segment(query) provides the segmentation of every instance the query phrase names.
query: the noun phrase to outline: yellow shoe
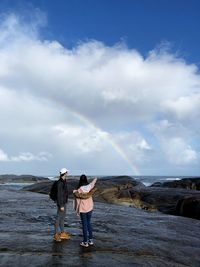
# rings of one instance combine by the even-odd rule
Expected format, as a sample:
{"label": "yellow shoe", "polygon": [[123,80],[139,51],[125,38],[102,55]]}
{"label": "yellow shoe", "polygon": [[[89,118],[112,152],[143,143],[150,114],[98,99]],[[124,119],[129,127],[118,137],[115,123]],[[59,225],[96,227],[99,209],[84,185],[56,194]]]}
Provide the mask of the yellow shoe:
{"label": "yellow shoe", "polygon": [[61,240],[65,240],[70,239],[70,234],[65,232],[61,232],[60,237]]}
{"label": "yellow shoe", "polygon": [[61,242],[62,241],[59,233],[56,233],[53,238],[53,240],[57,242]]}

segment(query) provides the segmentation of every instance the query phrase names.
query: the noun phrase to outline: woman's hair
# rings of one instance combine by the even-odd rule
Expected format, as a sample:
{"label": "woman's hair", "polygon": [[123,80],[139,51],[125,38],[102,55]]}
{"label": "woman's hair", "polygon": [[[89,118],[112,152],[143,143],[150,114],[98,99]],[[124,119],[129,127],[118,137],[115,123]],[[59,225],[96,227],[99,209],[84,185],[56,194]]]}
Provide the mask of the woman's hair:
{"label": "woman's hair", "polygon": [[77,189],[84,185],[88,185],[89,184],[87,178],[87,176],[83,174],[80,176],[79,183]]}

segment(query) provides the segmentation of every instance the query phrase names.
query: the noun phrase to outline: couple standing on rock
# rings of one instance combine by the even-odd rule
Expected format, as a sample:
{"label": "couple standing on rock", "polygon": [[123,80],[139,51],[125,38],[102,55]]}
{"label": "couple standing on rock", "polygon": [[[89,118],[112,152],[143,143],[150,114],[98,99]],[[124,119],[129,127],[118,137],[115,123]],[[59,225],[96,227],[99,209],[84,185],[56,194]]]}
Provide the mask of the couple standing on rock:
{"label": "couple standing on rock", "polygon": [[[87,182],[87,178],[84,174],[80,176],[79,183],[77,189],[73,190],[74,196],[74,208],[77,214],[80,215],[81,221],[82,222],[83,240],[80,245],[84,247],[88,247],[89,245],[93,245],[93,237],[92,230],[91,221],[93,206],[93,202],[92,195],[96,189],[94,188],[97,180],[95,177],[91,183]],[[57,214],[55,224],[55,229],[54,240],[58,242],[66,239],[70,239],[70,234],[64,231],[64,221],[66,214],[66,206],[68,199],[68,190],[67,185],[66,178],[68,174],[68,170],[65,168],[60,169],[60,177],[56,184],[57,184],[56,188],[56,192]]]}

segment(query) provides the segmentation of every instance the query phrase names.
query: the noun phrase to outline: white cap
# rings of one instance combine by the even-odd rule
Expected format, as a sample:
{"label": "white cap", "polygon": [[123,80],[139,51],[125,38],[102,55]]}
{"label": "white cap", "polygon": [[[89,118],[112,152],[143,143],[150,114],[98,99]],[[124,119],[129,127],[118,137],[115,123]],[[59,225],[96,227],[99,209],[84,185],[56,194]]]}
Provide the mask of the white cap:
{"label": "white cap", "polygon": [[60,171],[61,176],[62,175],[68,172],[69,172],[66,168],[62,168]]}

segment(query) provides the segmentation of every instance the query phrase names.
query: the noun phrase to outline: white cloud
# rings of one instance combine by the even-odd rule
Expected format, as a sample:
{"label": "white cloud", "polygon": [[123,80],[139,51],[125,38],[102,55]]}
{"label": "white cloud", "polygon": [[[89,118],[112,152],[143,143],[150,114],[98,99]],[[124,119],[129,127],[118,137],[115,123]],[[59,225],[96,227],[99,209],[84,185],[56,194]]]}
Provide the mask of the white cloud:
{"label": "white cloud", "polygon": [[[170,122],[167,120],[162,120],[151,124],[150,128],[155,137],[157,141],[157,145],[159,145],[160,154],[162,153],[163,158],[165,155],[166,163],[170,162],[171,165],[175,167],[180,166],[193,166],[199,162],[200,160],[198,149],[199,149],[199,137],[194,129],[188,128],[182,124],[177,122]],[[154,147],[156,149],[155,144]]]}
{"label": "white cloud", "polygon": [[[85,166],[87,159],[92,167],[93,163],[90,158],[94,158],[96,168],[101,167],[112,172],[115,164],[105,165],[111,159],[119,160],[122,155],[126,155],[125,159],[139,165],[142,173],[147,162],[157,168],[156,162],[162,159],[162,166],[168,169],[168,159],[174,167],[181,164],[191,164],[199,161],[199,130],[200,78],[197,66],[190,64],[166,50],[152,50],[145,59],[137,50],[127,48],[124,43],[109,47],[102,43],[94,40],[79,44],[71,49],[64,47],[56,41],[43,40],[40,36],[38,23],[31,22],[26,23],[17,16],[12,14],[0,22],[1,35],[0,40],[0,123],[4,126],[0,128],[0,137],[8,154],[18,156],[9,156],[4,152],[0,150],[0,160],[6,162],[51,160],[47,153],[57,156],[55,166],[63,157],[73,165],[79,164],[81,165],[85,156]],[[42,155],[37,151],[49,151]],[[159,155],[168,155],[167,159]],[[19,151],[30,151],[24,154]],[[64,154],[67,147],[68,155]],[[119,158],[115,159],[117,152]],[[178,149],[181,156],[177,155]]]}
{"label": "white cloud", "polygon": [[8,161],[9,159],[8,160],[8,155],[2,150],[0,148],[0,161]]}
{"label": "white cloud", "polygon": [[131,50],[122,45],[118,45],[111,47],[107,47],[102,43],[95,41],[83,43],[71,50],[63,47],[57,41],[42,41],[38,39],[32,38],[27,39],[27,35],[22,31],[24,38],[17,39],[13,33],[13,27],[17,27],[19,33],[20,25],[19,21],[10,27],[6,27],[6,32],[13,37],[12,50],[8,48],[2,50],[4,57],[2,63],[7,71],[1,75],[2,82],[8,89],[12,89],[14,85],[17,90],[25,90],[33,94],[53,100],[68,106],[70,108],[94,119],[100,123],[105,124],[116,115],[120,117],[118,123],[124,122],[124,115],[129,123],[153,118],[156,114],[160,114],[166,103],[176,102],[181,97],[197,97],[196,92],[200,90],[200,79],[196,65],[189,65],[181,59],[177,58],[172,54],[151,52],[145,60],[137,50]]}
{"label": "white cloud", "polygon": [[0,149],[0,161],[8,162],[13,162],[30,161],[48,161],[49,158],[53,156],[49,153],[45,152],[41,152],[36,155],[33,154],[29,152],[22,152],[17,156],[13,156],[9,157],[4,151]]}
{"label": "white cloud", "polygon": [[163,105],[163,109],[171,115],[175,117],[176,119],[181,121],[186,120],[187,122],[196,120],[194,121],[197,123],[199,122],[200,114],[200,94],[193,94],[191,95],[182,97],[182,96],[175,100],[167,100]]}
{"label": "white cloud", "polygon": [[165,151],[167,155],[169,161],[173,164],[182,165],[194,163],[197,163],[197,159],[198,157],[197,153],[191,146],[186,144],[181,138],[175,137],[173,139],[169,140],[168,141],[165,145]]}
{"label": "white cloud", "polygon": [[80,154],[100,152],[104,150],[107,142],[107,133],[96,129],[90,126],[86,127],[87,126],[73,125],[75,126],[69,125],[57,125],[53,127],[53,129],[58,139],[57,138],[57,143],[62,147],[65,149],[67,147],[70,152],[71,153]]}
{"label": "white cloud", "polygon": [[143,139],[137,144],[138,148],[139,148],[143,150],[151,150],[151,149],[150,145],[146,142],[147,141]]}
{"label": "white cloud", "polygon": [[151,147],[141,134],[138,132],[134,131],[130,132],[124,131],[123,132],[119,132],[114,135],[114,139],[116,143],[116,145],[117,143],[121,149],[122,147],[124,151],[127,156],[135,163],[141,165],[145,164],[148,160],[149,162],[149,152],[151,151]]}
{"label": "white cloud", "polygon": [[11,161],[34,161],[32,160],[41,161],[48,161],[48,160],[52,155],[49,153],[45,152],[41,152],[36,155],[31,154],[33,153],[28,152],[24,152],[22,153],[21,153],[17,156],[15,156],[11,157]]}

